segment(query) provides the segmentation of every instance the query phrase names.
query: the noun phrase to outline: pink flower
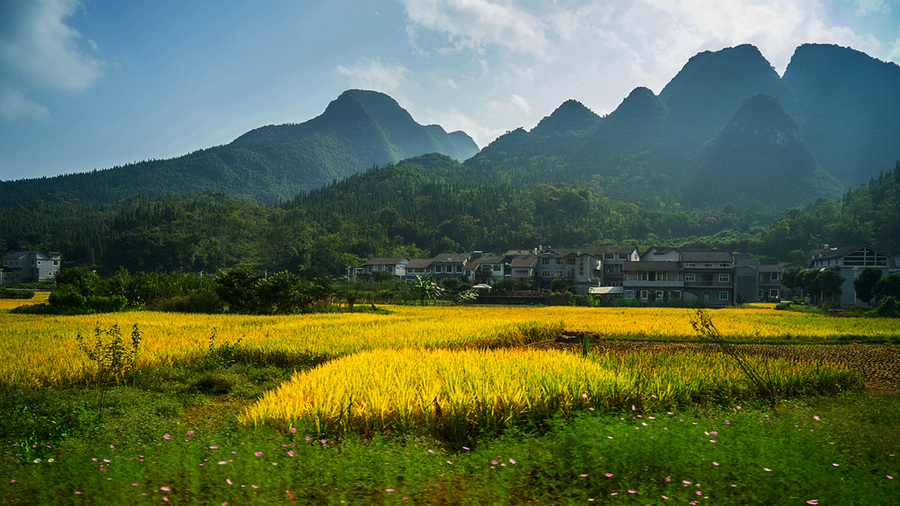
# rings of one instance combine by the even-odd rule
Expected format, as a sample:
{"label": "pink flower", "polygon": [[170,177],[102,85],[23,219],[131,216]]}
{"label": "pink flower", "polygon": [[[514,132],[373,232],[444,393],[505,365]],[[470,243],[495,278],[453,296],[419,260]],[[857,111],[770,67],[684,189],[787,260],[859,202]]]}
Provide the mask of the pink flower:
{"label": "pink flower", "polygon": [[813,505],[817,505],[819,500],[813,499],[811,500],[806,501],[807,503],[808,504]]}
{"label": "pink flower", "polygon": [[513,459],[509,459],[509,461],[510,463],[515,465],[516,463],[517,462]]}
{"label": "pink flower", "polygon": [[763,469],[767,472],[771,472],[771,469],[767,468],[765,468]]}
{"label": "pink flower", "polygon": [[608,477],[612,477],[613,475],[613,473],[606,473],[605,476]]}
{"label": "pink flower", "polygon": [[167,486],[162,486],[161,485],[160,490],[165,491],[171,491],[171,488]]}
{"label": "pink flower", "polygon": [[713,462],[713,465],[718,466],[719,466],[719,463],[717,462]]}
{"label": "pink flower", "polygon": [[288,454],[288,456],[292,457],[294,456],[294,452],[293,451],[289,451]]}
{"label": "pink flower", "polygon": [[167,440],[171,438],[170,434],[166,433],[163,437]]}
{"label": "pink flower", "polygon": [[291,426],[290,431],[292,434],[296,433],[296,428],[292,427]]}
{"label": "pink flower", "polygon": [[187,435],[193,435],[195,432],[193,430],[189,430],[187,433]]}
{"label": "pink flower", "polygon": [[260,451],[257,452],[256,451],[254,455],[258,457],[261,456],[262,456],[262,452]]}
{"label": "pink flower", "polygon": [[390,488],[386,489],[386,492],[394,492],[394,489],[393,488]]}

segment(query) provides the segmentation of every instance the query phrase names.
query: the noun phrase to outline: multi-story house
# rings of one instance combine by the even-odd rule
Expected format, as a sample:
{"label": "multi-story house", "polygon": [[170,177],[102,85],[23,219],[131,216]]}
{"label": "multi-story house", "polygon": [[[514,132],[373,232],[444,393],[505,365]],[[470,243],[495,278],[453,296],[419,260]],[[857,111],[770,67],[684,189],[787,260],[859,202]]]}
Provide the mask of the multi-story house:
{"label": "multi-story house", "polygon": [[627,262],[636,262],[641,260],[641,256],[636,246],[603,245],[605,246],[592,246],[584,248],[584,252],[593,256],[599,259],[600,263],[598,267],[600,281],[599,285],[605,287],[620,287],[624,286],[624,274],[623,265]]}
{"label": "multi-story house", "polygon": [[882,269],[882,276],[888,275],[896,266],[891,257],[865,244],[858,245],[841,248],[829,248],[826,244],[824,249],[814,252],[809,268],[818,270],[833,267],[838,269],[845,279],[839,301],[839,305],[843,307],[862,302],[857,299],[853,282],[858,274],[865,268],[870,267]]}
{"label": "multi-story house", "polygon": [[430,259],[411,259],[406,266],[406,281],[416,281],[417,277],[422,277],[432,272],[431,266],[432,260]]}
{"label": "multi-story house", "polygon": [[490,284],[502,278],[506,275],[507,258],[503,256],[483,256],[476,253],[473,258],[466,263],[464,271],[464,276],[472,282],[476,284]]}
{"label": "multi-story house", "polygon": [[758,298],[762,301],[780,301],[782,297],[782,290],[781,281],[782,269],[776,265],[761,265],[759,271],[759,281]]}
{"label": "multi-story house", "polygon": [[18,275],[19,279],[24,280],[35,280],[42,281],[54,279],[59,272],[61,267],[61,257],[59,252],[50,252],[46,254],[36,251],[28,251],[26,252],[13,252],[3,257],[3,268],[8,271]]}
{"label": "multi-story house", "polygon": [[463,277],[466,264],[472,256],[470,253],[442,253],[431,259],[431,272],[433,276],[434,282],[438,283],[443,279],[449,277]]}
{"label": "multi-story house", "polygon": [[377,273],[388,273],[396,279],[404,279],[406,275],[406,267],[410,260],[408,257],[377,257],[355,267],[354,272],[354,281],[358,280],[362,281],[374,278]]}
{"label": "multi-story house", "polygon": [[628,262],[623,265],[624,275],[624,299],[639,299],[646,302],[669,299],[682,299],[685,282],[684,277],[684,268],[682,262],[670,260],[664,261],[650,261]]}
{"label": "multi-story house", "polygon": [[703,300],[711,307],[724,307],[735,303],[734,276],[734,260],[730,252],[715,251],[679,250],[684,264],[684,298],[688,300],[697,299]]}

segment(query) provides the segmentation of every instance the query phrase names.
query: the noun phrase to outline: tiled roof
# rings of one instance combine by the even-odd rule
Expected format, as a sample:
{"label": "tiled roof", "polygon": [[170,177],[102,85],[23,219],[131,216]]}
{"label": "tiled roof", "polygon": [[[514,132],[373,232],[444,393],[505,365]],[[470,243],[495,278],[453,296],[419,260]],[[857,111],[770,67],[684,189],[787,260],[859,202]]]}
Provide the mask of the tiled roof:
{"label": "tiled roof", "polygon": [[682,260],[686,262],[732,262],[733,258],[730,252],[724,251],[698,250],[679,250],[682,256]]}
{"label": "tiled roof", "polygon": [[409,263],[406,266],[407,271],[414,269],[426,269],[432,265],[432,259],[411,259]]}
{"label": "tiled roof", "polygon": [[464,263],[468,260],[471,255],[470,253],[442,253],[432,258],[432,263]]}

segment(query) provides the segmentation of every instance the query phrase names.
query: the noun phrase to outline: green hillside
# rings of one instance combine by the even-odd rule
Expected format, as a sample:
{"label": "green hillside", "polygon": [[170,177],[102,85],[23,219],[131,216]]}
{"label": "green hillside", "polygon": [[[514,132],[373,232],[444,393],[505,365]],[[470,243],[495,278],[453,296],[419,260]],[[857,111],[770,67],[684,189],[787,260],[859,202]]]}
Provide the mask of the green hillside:
{"label": "green hillside", "polygon": [[298,193],[371,167],[427,153],[438,152],[462,160],[479,151],[473,140],[462,132],[447,133],[438,125],[421,126],[389,96],[376,92],[351,90],[345,92],[328,106],[323,114],[302,124],[261,127],[241,136],[230,144],[202,150],[169,160],[153,160],[87,173],[36,179],[0,182],[0,205],[11,206],[34,201],[88,203],[108,203],[135,195],[199,193],[206,191],[226,193],[239,199],[270,204],[289,199]]}

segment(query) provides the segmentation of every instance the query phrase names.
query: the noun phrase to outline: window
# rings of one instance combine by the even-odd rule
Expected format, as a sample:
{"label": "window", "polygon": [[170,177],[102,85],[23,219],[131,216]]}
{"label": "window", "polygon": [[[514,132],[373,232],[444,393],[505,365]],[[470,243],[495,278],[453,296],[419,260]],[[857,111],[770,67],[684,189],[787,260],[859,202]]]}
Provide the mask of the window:
{"label": "window", "polygon": [[640,278],[639,277],[637,272],[629,272],[627,275],[627,279],[630,281],[636,281]]}
{"label": "window", "polygon": [[721,301],[725,300],[729,300],[729,292],[725,291],[720,291],[719,294],[719,300]]}
{"label": "window", "polygon": [[703,265],[703,267],[713,267],[713,263],[709,262],[705,262],[701,265]]}
{"label": "window", "polygon": [[634,299],[635,291],[633,290],[626,290],[625,289],[623,298],[626,299]]}
{"label": "window", "polygon": [[681,299],[681,291],[675,290],[671,292],[671,298],[674,299]]}
{"label": "window", "polygon": [[726,262],[721,262],[723,263],[719,263],[719,267],[723,267],[725,268],[730,267],[730,264]]}
{"label": "window", "polygon": [[719,274],[719,282],[725,283],[730,282],[730,274]]}
{"label": "window", "polygon": [[697,276],[693,273],[685,273],[684,278],[685,282],[695,282]]}
{"label": "window", "polygon": [[647,300],[648,298],[648,291],[646,290],[641,290],[640,293],[640,298],[643,300]]}
{"label": "window", "polygon": [[696,267],[696,263],[694,262],[687,262],[686,264],[685,262],[685,267]]}
{"label": "window", "polygon": [[458,273],[462,272],[462,267],[461,265],[457,265],[456,267],[455,265],[455,272]]}
{"label": "window", "polygon": [[778,281],[779,277],[779,274],[777,273],[772,273],[771,276],[771,280],[774,281]]}
{"label": "window", "polygon": [[769,293],[769,296],[774,299],[779,297],[779,290],[777,289],[771,289]]}
{"label": "window", "polygon": [[663,299],[664,297],[663,291],[659,290],[658,290],[656,291],[655,292],[655,299]]}
{"label": "window", "polygon": [[761,289],[759,289],[758,292],[758,296],[761,300],[764,296],[764,291]]}
{"label": "window", "polygon": [[642,272],[641,271],[640,276],[641,281],[648,281],[649,279],[649,273],[647,272]]}
{"label": "window", "polygon": [[550,260],[549,258],[546,258],[542,259],[542,264],[544,265],[548,265],[550,264]]}
{"label": "window", "polygon": [[501,270],[501,266],[499,265],[494,265],[493,267],[493,271],[498,272]]}
{"label": "window", "polygon": [[575,265],[575,258],[573,257],[568,257],[565,262],[567,266],[568,265]]}
{"label": "window", "polygon": [[550,277],[550,271],[542,271],[541,273],[542,277]]}

